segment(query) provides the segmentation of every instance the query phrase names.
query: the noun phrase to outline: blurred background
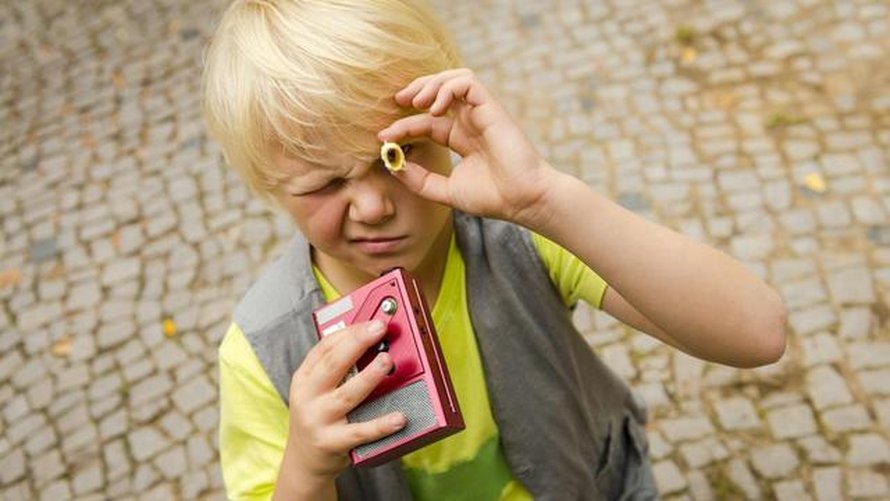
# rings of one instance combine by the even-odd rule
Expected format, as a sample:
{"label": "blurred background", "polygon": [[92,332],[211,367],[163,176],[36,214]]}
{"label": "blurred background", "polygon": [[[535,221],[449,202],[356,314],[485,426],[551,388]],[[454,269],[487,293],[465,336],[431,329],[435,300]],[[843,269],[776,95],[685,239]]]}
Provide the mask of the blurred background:
{"label": "blurred background", "polygon": [[[885,0],[626,0],[495,2],[434,0],[469,64],[514,114],[551,163],[580,177],[627,208],[733,254],[780,291],[790,308],[788,353],[778,364],[755,370],[737,370],[697,361],[585,307],[575,317],[592,347],[648,401],[652,418],[648,428],[657,481],[666,499],[890,499],[890,217],[890,4]],[[0,499],[224,498],[217,456],[216,349],[236,301],[293,232],[289,221],[252,199],[203,132],[199,90],[202,52],[226,2],[219,0],[3,1],[0,5]]]}

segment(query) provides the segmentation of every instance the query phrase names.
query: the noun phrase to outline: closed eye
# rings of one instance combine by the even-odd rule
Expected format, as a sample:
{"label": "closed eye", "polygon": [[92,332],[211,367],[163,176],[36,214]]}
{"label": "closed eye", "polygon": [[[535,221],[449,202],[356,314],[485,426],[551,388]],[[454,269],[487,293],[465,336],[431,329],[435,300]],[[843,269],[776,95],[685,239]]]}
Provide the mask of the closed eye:
{"label": "closed eye", "polygon": [[297,193],[293,193],[294,196],[303,196],[319,194],[323,194],[329,192],[334,191],[338,189],[346,183],[346,179],[342,178],[336,178],[319,187]]}

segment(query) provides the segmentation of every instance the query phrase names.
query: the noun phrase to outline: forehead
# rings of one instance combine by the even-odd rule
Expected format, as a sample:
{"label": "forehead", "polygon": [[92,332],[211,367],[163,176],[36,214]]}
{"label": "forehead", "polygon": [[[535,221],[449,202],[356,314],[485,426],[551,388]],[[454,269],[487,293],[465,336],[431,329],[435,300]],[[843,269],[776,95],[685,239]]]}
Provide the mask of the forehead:
{"label": "forehead", "polygon": [[334,165],[318,164],[277,154],[273,159],[280,176],[280,182],[283,187],[299,187],[329,178],[344,176],[349,172],[349,168],[345,164]]}
{"label": "forehead", "polygon": [[331,155],[329,160],[322,162],[314,162],[304,159],[296,158],[279,151],[272,154],[272,159],[280,176],[280,185],[284,187],[302,188],[339,177],[348,177],[351,173],[376,160],[373,157],[368,160],[357,158],[353,155],[339,153]]}

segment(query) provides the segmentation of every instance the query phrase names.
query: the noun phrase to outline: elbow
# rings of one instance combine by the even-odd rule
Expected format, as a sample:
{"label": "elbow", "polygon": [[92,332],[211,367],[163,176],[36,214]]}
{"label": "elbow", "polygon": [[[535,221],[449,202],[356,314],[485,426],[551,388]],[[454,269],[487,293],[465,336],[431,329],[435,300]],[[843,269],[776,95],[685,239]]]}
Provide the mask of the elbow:
{"label": "elbow", "polygon": [[744,366],[748,368],[752,368],[777,363],[785,353],[787,344],[786,335],[787,309],[778,294],[773,293],[767,305],[763,306],[757,317],[757,321],[750,324],[753,330],[748,337],[756,342],[751,351],[751,357]]}
{"label": "elbow", "polygon": [[787,314],[783,306],[780,311],[773,321],[771,326],[764,331],[763,351],[759,365],[765,365],[775,363],[779,361],[785,353],[787,343],[785,325]]}

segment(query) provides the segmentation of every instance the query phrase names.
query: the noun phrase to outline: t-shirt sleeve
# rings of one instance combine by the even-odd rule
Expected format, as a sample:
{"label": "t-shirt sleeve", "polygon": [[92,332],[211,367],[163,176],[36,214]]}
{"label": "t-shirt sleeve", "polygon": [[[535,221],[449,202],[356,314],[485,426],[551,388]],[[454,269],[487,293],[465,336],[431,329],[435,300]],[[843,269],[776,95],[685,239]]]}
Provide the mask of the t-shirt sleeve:
{"label": "t-shirt sleeve", "polygon": [[243,500],[271,499],[287,438],[289,417],[287,408],[269,379],[240,328],[234,322],[229,328],[219,348],[220,402],[219,442],[221,467],[228,499]]}
{"label": "t-shirt sleeve", "polygon": [[602,307],[602,301],[608,286],[606,282],[581,260],[556,243],[536,233],[531,232],[532,240],[538,253],[549,273],[550,278],[567,306],[574,306],[580,298],[598,309]]}

